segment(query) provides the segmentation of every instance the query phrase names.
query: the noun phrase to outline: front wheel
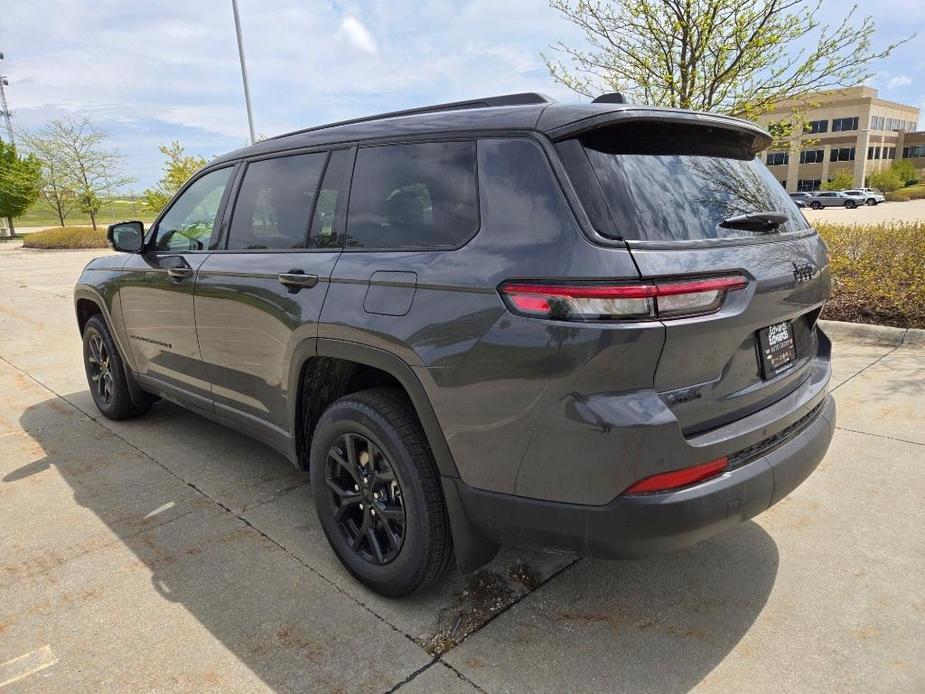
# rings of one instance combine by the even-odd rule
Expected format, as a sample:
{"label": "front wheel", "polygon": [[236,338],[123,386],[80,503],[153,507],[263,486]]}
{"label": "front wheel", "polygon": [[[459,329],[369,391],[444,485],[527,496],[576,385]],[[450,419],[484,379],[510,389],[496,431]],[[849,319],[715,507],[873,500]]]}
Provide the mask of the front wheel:
{"label": "front wheel", "polygon": [[822,204],[818,201],[814,201],[810,203],[810,207],[815,210],[818,210],[822,208]]}
{"label": "front wheel", "polygon": [[369,588],[388,597],[398,597],[427,587],[447,570],[453,555],[449,523],[434,462],[422,428],[410,403],[400,390],[383,388],[358,392],[337,400],[323,413],[313,434],[310,459],[311,482],[320,524],[333,550],[348,571]]}
{"label": "front wheel", "polygon": [[844,203],[844,206],[848,209],[854,209],[857,207],[857,203],[853,200],[849,200]]}
{"label": "front wheel", "polygon": [[869,199],[865,202],[869,206],[875,206],[878,204],[876,200],[874,199]]}
{"label": "front wheel", "polygon": [[94,402],[101,413],[109,419],[120,420],[136,417],[147,412],[154,398],[143,393],[139,399],[134,399],[128,381],[131,377],[128,373],[105,322],[99,314],[89,317],[83,332],[83,357],[88,384]]}

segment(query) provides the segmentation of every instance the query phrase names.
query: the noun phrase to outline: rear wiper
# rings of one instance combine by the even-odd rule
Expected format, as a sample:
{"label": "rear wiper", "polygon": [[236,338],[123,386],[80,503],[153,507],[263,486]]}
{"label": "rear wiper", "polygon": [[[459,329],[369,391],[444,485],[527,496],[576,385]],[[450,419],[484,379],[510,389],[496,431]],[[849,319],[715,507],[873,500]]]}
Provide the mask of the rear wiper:
{"label": "rear wiper", "polygon": [[789,218],[787,214],[779,212],[767,211],[762,212],[754,212],[728,217],[721,222],[718,226],[729,228],[734,228],[758,231],[770,232],[787,222]]}

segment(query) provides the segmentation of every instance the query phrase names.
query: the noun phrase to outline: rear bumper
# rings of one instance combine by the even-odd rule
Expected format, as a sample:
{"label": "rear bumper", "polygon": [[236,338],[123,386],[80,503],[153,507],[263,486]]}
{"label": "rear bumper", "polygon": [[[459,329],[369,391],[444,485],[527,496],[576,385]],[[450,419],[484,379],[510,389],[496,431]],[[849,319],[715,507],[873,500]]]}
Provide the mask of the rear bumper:
{"label": "rear bumper", "polygon": [[606,505],[594,506],[555,502],[484,491],[467,486],[459,479],[444,478],[445,484],[451,484],[472,527],[487,540],[499,543],[575,551],[583,555],[606,558],[634,558],[677,550],[694,544],[760,513],[787,495],[809,476],[825,455],[833,434],[835,422],[835,402],[827,394],[807,423],[769,451],[711,480],[674,492],[618,497]]}

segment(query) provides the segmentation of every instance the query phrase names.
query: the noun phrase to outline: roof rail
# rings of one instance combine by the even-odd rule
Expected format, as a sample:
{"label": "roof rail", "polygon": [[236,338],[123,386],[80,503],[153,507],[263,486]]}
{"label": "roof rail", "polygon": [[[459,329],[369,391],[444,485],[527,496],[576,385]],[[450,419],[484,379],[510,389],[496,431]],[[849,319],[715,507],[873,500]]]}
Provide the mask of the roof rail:
{"label": "roof rail", "polygon": [[542,94],[531,92],[525,92],[440,104],[390,112],[331,123],[292,131],[268,138],[270,140],[278,139],[292,135],[315,131],[340,126],[379,120],[402,116],[414,115],[456,110],[461,110],[493,107],[549,104],[555,102],[550,98]]}

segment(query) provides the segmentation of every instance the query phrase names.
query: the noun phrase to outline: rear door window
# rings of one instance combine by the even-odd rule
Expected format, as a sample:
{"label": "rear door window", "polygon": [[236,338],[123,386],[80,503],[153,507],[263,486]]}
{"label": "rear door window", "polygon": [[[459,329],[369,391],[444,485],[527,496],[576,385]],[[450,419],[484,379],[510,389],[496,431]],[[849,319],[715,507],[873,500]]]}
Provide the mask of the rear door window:
{"label": "rear door window", "polygon": [[258,161],[248,164],[236,201],[229,232],[227,248],[237,250],[288,249],[306,248],[309,223],[320,178],[328,156],[325,152],[311,154],[288,156]]}
{"label": "rear door window", "polygon": [[762,236],[760,231],[723,227],[719,224],[730,217],[756,212],[781,212],[787,215],[786,222],[775,230],[779,233],[808,228],[808,224],[785,190],[751,149],[751,140],[743,135],[703,126],[687,126],[676,124],[643,124],[634,126],[619,126],[593,132],[582,138],[581,143],[599,182],[617,227],[611,235],[623,239],[657,241],[679,241]]}
{"label": "rear door window", "polygon": [[479,225],[476,186],[476,149],[474,141],[401,144],[368,147],[358,150],[349,202],[346,244],[348,248],[398,249],[405,248],[451,248],[463,245],[476,231]]}

